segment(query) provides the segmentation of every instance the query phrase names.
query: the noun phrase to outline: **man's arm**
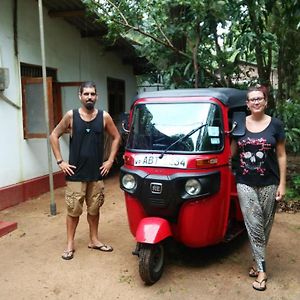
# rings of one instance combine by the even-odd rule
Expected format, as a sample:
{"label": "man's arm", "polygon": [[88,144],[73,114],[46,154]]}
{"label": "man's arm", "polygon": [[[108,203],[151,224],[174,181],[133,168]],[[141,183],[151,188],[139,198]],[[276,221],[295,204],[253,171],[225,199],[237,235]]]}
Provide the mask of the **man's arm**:
{"label": "man's arm", "polygon": [[107,175],[112,166],[120,145],[121,138],[119,132],[114,123],[111,117],[108,113],[104,111],[103,113],[104,121],[104,127],[106,131],[110,136],[112,139],[111,149],[110,154],[108,158],[103,164],[100,168],[101,172],[101,175]]}
{"label": "man's arm", "polygon": [[72,111],[68,111],[59,123],[50,134],[50,142],[52,149],[53,153],[60,168],[63,172],[68,174],[69,175],[73,175],[74,173],[73,168],[77,168],[74,166],[69,164],[63,160],[60,148],[59,139],[62,134],[70,132],[72,128],[71,119],[72,121]]}

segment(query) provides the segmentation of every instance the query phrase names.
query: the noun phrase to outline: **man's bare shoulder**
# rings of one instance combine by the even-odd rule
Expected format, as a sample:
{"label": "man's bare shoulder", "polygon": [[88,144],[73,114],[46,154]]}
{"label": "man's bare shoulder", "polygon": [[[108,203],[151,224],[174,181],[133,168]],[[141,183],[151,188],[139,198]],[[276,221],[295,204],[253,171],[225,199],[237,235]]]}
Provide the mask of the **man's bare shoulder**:
{"label": "man's bare shoulder", "polygon": [[58,125],[59,128],[60,126],[60,130],[65,133],[70,131],[69,130],[72,128],[73,114],[73,110],[70,110],[66,112],[61,121]]}
{"label": "man's bare shoulder", "polygon": [[73,110],[70,110],[66,112],[62,119],[64,122],[70,122],[72,120],[73,116]]}
{"label": "man's bare shoulder", "polygon": [[108,112],[104,111],[103,112],[103,117],[104,127],[115,125],[113,120],[111,116]]}
{"label": "man's bare shoulder", "polygon": [[111,116],[108,112],[103,110],[103,117],[104,121],[108,121],[112,120]]}
{"label": "man's bare shoulder", "polygon": [[65,116],[70,117],[68,118],[73,117],[73,110],[70,110],[66,112]]}

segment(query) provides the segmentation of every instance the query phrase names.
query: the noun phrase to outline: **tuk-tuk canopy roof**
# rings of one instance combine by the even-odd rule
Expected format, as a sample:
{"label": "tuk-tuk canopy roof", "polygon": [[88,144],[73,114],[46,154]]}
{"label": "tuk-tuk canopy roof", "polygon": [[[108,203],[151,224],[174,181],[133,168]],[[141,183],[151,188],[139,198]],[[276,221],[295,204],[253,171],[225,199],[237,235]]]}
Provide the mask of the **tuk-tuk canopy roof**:
{"label": "tuk-tuk canopy roof", "polygon": [[246,100],[247,90],[241,90],[233,88],[199,88],[197,89],[180,89],[166,90],[151,92],[142,92],[137,96],[136,100],[146,98],[167,98],[190,97],[202,97],[215,98],[222,102],[222,103],[230,108],[242,107],[246,105]]}

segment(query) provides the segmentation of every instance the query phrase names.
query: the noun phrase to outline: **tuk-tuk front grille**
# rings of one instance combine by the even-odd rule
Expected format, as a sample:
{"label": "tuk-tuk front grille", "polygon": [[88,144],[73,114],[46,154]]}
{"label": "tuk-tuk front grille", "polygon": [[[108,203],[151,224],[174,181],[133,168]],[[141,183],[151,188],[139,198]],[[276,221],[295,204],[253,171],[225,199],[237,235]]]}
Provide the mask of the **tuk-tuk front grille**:
{"label": "tuk-tuk front grille", "polygon": [[[121,188],[135,197],[141,204],[147,215],[152,216],[165,217],[171,219],[176,222],[179,210],[181,206],[184,202],[214,194],[220,189],[220,171],[215,171],[204,173],[189,173],[185,174],[181,172],[166,176],[164,175],[149,174],[141,170],[132,170],[122,166],[121,171],[120,180],[124,174],[131,174],[135,177],[136,183],[136,188],[131,191],[124,188],[121,183]],[[200,181],[202,188],[202,193],[196,196],[190,196],[185,191],[185,182],[191,178],[195,178]]]}
{"label": "tuk-tuk front grille", "polygon": [[149,199],[152,206],[157,207],[166,207],[168,206],[168,202],[163,199],[151,198]]}

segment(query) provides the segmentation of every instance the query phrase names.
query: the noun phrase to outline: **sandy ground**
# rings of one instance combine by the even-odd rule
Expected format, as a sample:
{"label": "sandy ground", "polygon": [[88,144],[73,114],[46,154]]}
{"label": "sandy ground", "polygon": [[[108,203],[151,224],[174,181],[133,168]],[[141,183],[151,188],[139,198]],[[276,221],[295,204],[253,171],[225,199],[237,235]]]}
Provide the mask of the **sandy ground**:
{"label": "sandy ground", "polygon": [[246,274],[250,263],[247,237],[243,236],[232,243],[205,249],[194,250],[178,247],[170,249],[164,273],[160,281],[151,286],[145,286],[139,277],[137,257],[131,254],[136,242],[129,232],[123,194],[119,187],[117,173],[106,180],[106,201],[101,211],[100,233],[102,241],[114,246],[114,252],[106,253],[88,249],[88,229],[85,212],[81,219],[76,234],[76,250],[73,261],[63,261],[60,256],[65,246],[65,223],[64,188],[55,190],[55,199],[57,207],[57,216],[49,216],[50,198],[49,193],[21,204],[15,207],[0,211],[0,221],[18,221],[18,229],[0,238],[0,299],[140,299],[220,299],[227,300],[242,299],[295,300],[300,299],[300,214],[277,213],[270,240],[267,259],[269,274],[268,287],[265,292],[257,292],[251,288],[252,279]]}

